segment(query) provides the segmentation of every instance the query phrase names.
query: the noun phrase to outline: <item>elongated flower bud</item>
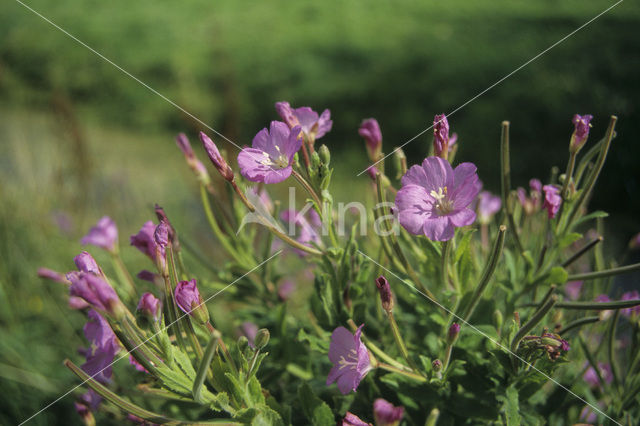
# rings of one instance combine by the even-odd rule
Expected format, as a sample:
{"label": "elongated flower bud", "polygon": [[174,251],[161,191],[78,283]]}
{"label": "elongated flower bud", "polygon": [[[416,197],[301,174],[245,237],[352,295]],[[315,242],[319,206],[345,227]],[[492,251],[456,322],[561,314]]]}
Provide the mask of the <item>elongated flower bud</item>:
{"label": "elongated flower bud", "polygon": [[394,163],[396,170],[396,178],[399,179],[406,174],[407,170],[407,160],[406,156],[404,152],[401,148],[396,148],[394,151]]}
{"label": "elongated flower bud", "polygon": [[126,309],[118,297],[114,289],[102,278],[91,273],[86,273],[82,272],[78,273],[74,273],[67,274],[67,278],[71,281],[70,292],[71,296],[75,296],[85,300],[90,305],[94,308],[107,313],[116,318],[122,318]]}
{"label": "elongated flower bud", "polygon": [[268,343],[270,339],[270,333],[268,329],[259,329],[255,336],[254,343],[256,349],[259,350],[263,349]]}
{"label": "elongated flower bud", "polygon": [[156,321],[159,319],[161,308],[161,304],[160,300],[150,293],[146,291],[142,296],[137,307],[138,311],[149,319]]}
{"label": "elongated flower bud", "polygon": [[176,138],[177,145],[184,155],[188,165],[192,170],[200,182],[205,185],[210,185],[210,178],[208,173],[202,162],[199,161],[195,155],[189,141],[187,137],[184,133],[180,133]]}
{"label": "elongated flower bud", "polygon": [[227,163],[223,156],[220,153],[217,147],[213,141],[204,133],[200,132],[199,136],[208,155],[211,161],[216,168],[224,179],[230,182],[234,180],[235,176],[233,171]]}
{"label": "elongated flower bud", "polygon": [[176,303],[181,310],[202,324],[206,324],[210,319],[208,310],[202,298],[199,293],[195,278],[190,281],[182,281],[178,283],[174,292]]}
{"label": "elongated flower bud", "polygon": [[589,133],[589,130],[591,126],[590,122],[594,116],[588,114],[581,116],[577,114],[573,117],[572,121],[574,125],[574,131],[571,137],[570,148],[570,152],[577,153],[587,141]]}
{"label": "elongated flower bud", "polygon": [[382,148],[382,137],[380,128],[377,120],[373,118],[363,120],[358,131],[359,135],[365,139],[368,154],[371,161],[375,161],[379,160]]}
{"label": "elongated flower bud", "polygon": [[434,132],[434,138],[433,142],[434,150],[434,155],[442,158],[447,159],[448,155],[449,137],[449,124],[447,119],[445,115],[441,114],[434,117],[434,122],[433,126]]}
{"label": "elongated flower bud", "polygon": [[392,293],[388,281],[384,276],[381,276],[376,279],[376,285],[378,289],[382,306],[385,311],[390,312],[393,308],[394,302]]}
{"label": "elongated flower bud", "polygon": [[457,340],[460,330],[460,325],[456,323],[452,323],[448,331],[447,338],[447,343],[451,345],[452,344]]}
{"label": "elongated flower bud", "polygon": [[103,275],[101,270],[97,263],[90,253],[83,251],[78,255],[74,258],[74,262],[79,271],[92,273],[98,275]]}

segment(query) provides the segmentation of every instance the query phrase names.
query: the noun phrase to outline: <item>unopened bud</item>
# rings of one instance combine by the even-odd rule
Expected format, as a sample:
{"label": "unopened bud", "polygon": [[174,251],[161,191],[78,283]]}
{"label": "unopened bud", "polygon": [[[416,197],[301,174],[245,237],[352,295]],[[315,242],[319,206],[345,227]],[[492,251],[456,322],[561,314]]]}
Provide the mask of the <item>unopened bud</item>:
{"label": "unopened bud", "polygon": [[594,116],[588,114],[581,116],[577,114],[573,117],[572,121],[574,125],[574,131],[571,137],[570,147],[569,149],[571,153],[577,153],[587,141],[589,133],[589,130],[591,126],[590,122]]}
{"label": "unopened bud", "polygon": [[268,329],[262,329],[258,330],[258,331],[255,338],[254,343],[256,349],[259,350],[263,349],[268,343],[270,338],[270,333]]}
{"label": "unopened bud", "polygon": [[394,151],[394,165],[396,169],[396,179],[399,179],[406,174],[407,170],[407,160],[406,156],[404,152],[401,148],[396,148]]}
{"label": "unopened bud", "polygon": [[447,342],[450,346],[451,345],[457,340],[460,330],[460,325],[456,323],[452,323],[450,327],[449,328],[447,335]]}
{"label": "unopened bud", "polygon": [[330,152],[327,146],[323,144],[324,145],[321,145],[318,151],[320,159],[324,165],[329,165],[330,163]]}
{"label": "unopened bud", "polygon": [[378,289],[382,306],[385,311],[390,312],[393,308],[394,302],[392,293],[388,281],[384,276],[381,276],[376,279],[376,285]]}
{"label": "unopened bud", "polygon": [[192,279],[191,281],[182,281],[177,284],[174,294],[176,303],[181,310],[202,324],[208,323],[210,318],[208,310],[197,288],[196,280]]}
{"label": "unopened bud", "polygon": [[238,338],[237,343],[237,347],[240,353],[244,354],[249,345],[249,342],[246,336],[243,335]]}
{"label": "unopened bud", "polygon": [[211,161],[223,178],[231,183],[235,178],[235,176],[233,171],[227,163],[223,156],[220,153],[217,147],[213,141],[204,133],[200,131],[200,138],[207,153]]}
{"label": "unopened bud", "polygon": [[377,161],[381,157],[382,143],[382,137],[380,128],[377,120],[372,118],[363,120],[358,132],[365,140],[368,154],[370,161]]}
{"label": "unopened bud", "polygon": [[449,137],[449,124],[445,114],[441,114],[434,117],[434,122],[433,126],[434,134],[433,146],[434,150],[434,155],[442,158],[447,159],[448,155]]}
{"label": "unopened bud", "polygon": [[432,367],[433,371],[437,373],[441,371],[442,369],[442,363],[439,359],[435,359],[432,363]]}
{"label": "unopened bud", "polygon": [[493,314],[493,322],[495,327],[498,331],[499,333],[502,328],[503,322],[503,316],[500,310],[496,309]]}

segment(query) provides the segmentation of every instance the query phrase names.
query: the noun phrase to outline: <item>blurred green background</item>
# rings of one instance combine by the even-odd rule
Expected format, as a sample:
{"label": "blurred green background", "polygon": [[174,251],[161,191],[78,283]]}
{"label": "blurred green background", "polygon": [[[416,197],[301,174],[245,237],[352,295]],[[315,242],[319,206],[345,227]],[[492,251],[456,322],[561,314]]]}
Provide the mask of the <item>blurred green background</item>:
{"label": "blurred green background", "polygon": [[[339,197],[348,202],[367,182],[367,176],[354,177],[368,164],[357,129],[362,118],[376,117],[381,124],[387,153],[431,125],[434,114],[453,110],[614,3],[610,1],[382,1],[212,1],[30,0],[27,4],[240,145],[249,144],[254,134],[276,117],[273,102],[288,99],[294,106],[311,105],[315,110],[332,109],[333,131],[322,140],[332,151],[338,180],[347,178],[352,185],[340,185]],[[72,258],[80,249],[79,238],[103,214],[111,215],[119,225],[122,247],[145,220],[151,219],[154,201],[164,206],[180,231],[211,253],[211,240],[196,231],[203,221],[194,183],[172,138],[179,131],[186,131],[195,143],[198,123],[13,0],[0,3],[0,424],[11,424],[28,417],[77,382],[60,362],[86,343],[81,335],[82,315],[66,309],[66,290],[35,278],[38,265],[65,271],[73,268]],[[531,176],[546,179],[551,166],[565,167],[573,113],[593,113],[592,142],[604,134],[610,113],[619,115],[618,133],[591,206],[611,212],[608,248],[615,254],[640,227],[639,118],[640,6],[627,0],[452,116],[448,121],[459,136],[459,160],[474,161],[487,188],[498,190],[500,121],[507,119],[512,122],[512,163],[514,184],[525,186]],[[72,424],[78,421],[69,396],[33,420],[33,424]],[[428,151],[432,133],[428,132],[405,147],[411,163],[420,161]],[[146,266],[141,254],[124,249],[125,260],[136,270]]]}

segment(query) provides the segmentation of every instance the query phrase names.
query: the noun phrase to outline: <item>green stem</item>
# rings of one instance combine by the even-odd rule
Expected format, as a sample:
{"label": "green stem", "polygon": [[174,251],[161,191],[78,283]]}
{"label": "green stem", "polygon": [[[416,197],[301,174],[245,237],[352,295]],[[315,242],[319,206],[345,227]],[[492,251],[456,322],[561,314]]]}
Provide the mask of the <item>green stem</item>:
{"label": "green stem", "polygon": [[576,160],[576,152],[570,152],[570,155],[568,164],[563,185],[560,194],[565,202],[568,198],[568,190],[575,166]]}
{"label": "green stem", "polygon": [[[610,310],[627,308],[640,305],[640,299],[636,300],[625,300],[609,302],[560,302],[556,304],[556,308],[583,310]],[[537,306],[537,303],[528,303],[521,306],[526,307],[530,307]]]}
{"label": "green stem", "polygon": [[128,290],[129,295],[135,300],[139,297],[139,295],[135,286],[135,282],[123,262],[119,254],[119,250],[114,252],[110,252],[112,261],[115,269],[120,281],[126,285]]}
{"label": "green stem", "polygon": [[608,355],[614,383],[616,390],[619,390],[620,382],[619,377],[617,371],[617,366],[616,360],[614,355],[615,347],[615,341],[616,328],[617,324],[620,314],[620,309],[617,309],[615,313],[611,319],[611,323],[609,328],[608,351]]}
{"label": "green stem", "polygon": [[557,295],[552,295],[548,301],[544,306],[534,313],[530,320],[521,327],[516,334],[513,339],[511,343],[510,348],[512,353],[516,353],[520,342],[544,317],[552,307],[556,304],[557,300]]}
{"label": "green stem", "polygon": [[400,374],[413,379],[420,382],[425,382],[428,380],[425,377],[417,374],[406,371],[384,363],[378,363],[378,368],[398,374]]}
{"label": "green stem", "polygon": [[559,335],[563,335],[571,330],[582,326],[588,324],[596,322],[600,320],[599,316],[589,316],[591,317],[586,317],[578,319],[568,324],[560,330],[558,332]]}
{"label": "green stem", "polygon": [[495,270],[502,253],[504,245],[506,230],[506,226],[501,225],[494,246],[493,250],[485,269],[471,299],[470,303],[463,313],[462,317],[465,323],[469,321],[475,309]]}
{"label": "green stem", "polygon": [[408,353],[407,349],[392,311],[387,312],[393,335],[397,345],[403,357],[406,361],[411,367],[415,371],[419,371],[418,367],[415,364]]}
{"label": "green stem", "polygon": [[613,276],[636,271],[636,270],[640,270],[640,263],[600,271],[569,275],[567,279],[569,281],[579,281],[602,278]]}
{"label": "green stem", "polygon": [[206,403],[202,399],[201,394],[203,385],[207,375],[212,360],[217,348],[220,337],[220,334],[216,332],[216,334],[212,334],[211,338],[206,348],[204,353],[194,381],[193,390],[193,396],[195,401],[199,403]]}
{"label": "green stem", "polygon": [[292,169],[292,174],[298,182],[302,185],[312,198],[317,205],[318,213],[322,216],[323,212],[322,211],[322,207],[323,205],[319,197],[315,191],[307,181],[296,171]]}
{"label": "green stem", "polygon": [[72,362],[68,359],[64,361],[64,365],[80,378],[85,383],[97,393],[104,398],[124,411],[151,422],[160,424],[173,425],[190,425],[194,426],[199,425],[203,426],[210,425],[215,425],[219,426],[226,425],[231,426],[240,425],[240,423],[214,420],[212,421],[184,421],[170,418],[158,413],[149,411],[120,397],[95,380]]}
{"label": "green stem", "polygon": [[[236,375],[238,374],[238,369],[222,337],[218,337],[218,343],[226,359],[229,363]],[[211,325],[212,324],[207,321],[206,326],[212,336],[221,336],[219,332]]]}
{"label": "green stem", "polygon": [[501,162],[502,178],[501,185],[502,205],[503,203],[505,213],[509,222],[514,240],[520,253],[524,251],[521,243],[519,237],[513,214],[513,209],[509,199],[510,199],[511,183],[510,179],[511,175],[510,168],[509,125],[511,124],[507,121],[502,121],[501,144]]}
{"label": "green stem", "polygon": [[451,286],[454,291],[457,293],[460,291],[449,281],[449,260],[451,249],[451,241],[444,241],[442,244],[441,270],[441,280],[444,287],[442,288],[448,288]]}
{"label": "green stem", "polygon": [[603,241],[603,236],[599,236],[591,241],[577,252],[569,258],[563,262],[561,266],[565,268],[569,266],[583,255],[594,247],[599,243]]}

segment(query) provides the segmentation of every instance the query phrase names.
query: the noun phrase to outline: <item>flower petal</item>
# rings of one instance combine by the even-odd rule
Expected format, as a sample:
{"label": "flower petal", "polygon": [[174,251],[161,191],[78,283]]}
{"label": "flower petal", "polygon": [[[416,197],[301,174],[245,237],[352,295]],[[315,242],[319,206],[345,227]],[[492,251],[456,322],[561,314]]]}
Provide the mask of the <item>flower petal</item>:
{"label": "flower petal", "polygon": [[449,162],[439,157],[428,157],[423,161],[422,166],[426,175],[427,179],[425,187],[429,192],[433,190],[437,192],[441,188],[454,186],[454,173]]}
{"label": "flower petal", "polygon": [[466,208],[461,209],[461,210],[451,213],[448,217],[451,223],[456,227],[458,227],[470,225],[476,220],[476,214],[473,210]]}
{"label": "flower petal", "polygon": [[338,387],[341,393],[345,395],[352,391],[356,389],[359,383],[359,377],[357,373],[353,370],[347,370],[338,378],[337,383]]}
{"label": "flower petal", "polygon": [[424,222],[423,229],[424,235],[430,239],[434,241],[446,241],[451,239],[454,235],[454,228],[449,219],[448,216],[442,216],[429,219]]}
{"label": "flower petal", "polygon": [[414,184],[410,184],[402,187],[397,193],[395,202],[398,209],[398,218],[401,225],[411,233],[417,235],[422,234],[422,230],[424,222],[433,215],[429,209],[432,205],[433,201],[431,197],[427,195],[425,188]]}
{"label": "flower petal", "polygon": [[345,327],[338,327],[332,333],[329,351],[329,358],[332,363],[337,363],[342,356],[348,355],[350,351],[356,349],[354,339],[354,335],[348,331]]}

